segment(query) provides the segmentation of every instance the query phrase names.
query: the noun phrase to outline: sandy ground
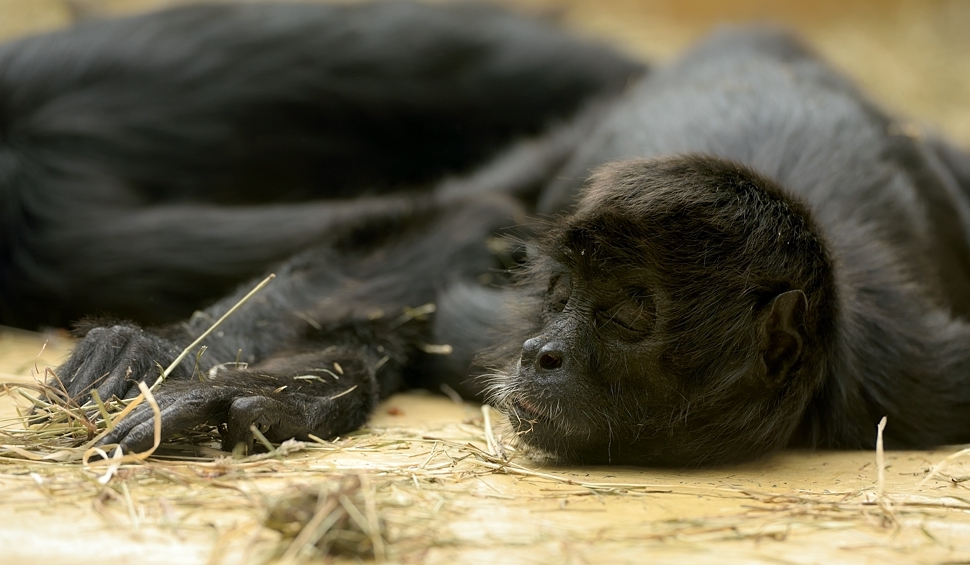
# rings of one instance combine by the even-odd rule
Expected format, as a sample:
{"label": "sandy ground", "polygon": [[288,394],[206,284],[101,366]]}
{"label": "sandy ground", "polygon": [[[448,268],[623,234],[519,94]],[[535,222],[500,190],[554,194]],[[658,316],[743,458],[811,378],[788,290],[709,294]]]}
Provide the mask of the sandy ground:
{"label": "sandy ground", "polygon": [[[970,458],[956,458],[923,483],[929,471],[958,449],[886,453],[881,491],[876,456],[873,452],[784,452],[764,461],[720,469],[680,471],[615,467],[582,468],[546,466],[511,452],[511,465],[489,455],[481,408],[418,392],[395,396],[382,405],[368,429],[330,444],[299,446],[287,456],[237,461],[206,457],[123,465],[104,486],[105,467],[23,460],[5,450],[4,426],[16,427],[13,398],[0,398],[0,564],[39,562],[54,564],[117,563],[121,564],[292,563],[282,555],[289,543],[261,524],[275,499],[294,488],[322,488],[347,475],[365,475],[370,484],[368,497],[384,524],[384,554],[391,562],[436,564],[501,562],[510,564],[599,563],[811,563],[964,563],[970,560]],[[29,382],[66,353],[70,344],[63,336],[0,331],[0,374],[5,382]],[[490,411],[494,433],[501,440],[501,417]]]}
{"label": "sandy ground", "polygon": [[[874,452],[785,452],[765,461],[725,469],[674,472],[649,469],[544,467],[520,456],[498,470],[486,444],[480,409],[425,394],[398,395],[382,406],[369,429],[334,444],[305,446],[286,457],[242,462],[203,460],[125,466],[104,486],[96,481],[106,470],[51,462],[26,463],[0,453],[0,563],[248,563],[265,561],[281,549],[279,536],[260,526],[270,500],[291,486],[322,484],[342,473],[365,473],[369,486],[363,490],[386,524],[386,556],[394,561],[433,563],[752,563],[970,563],[970,459],[957,459],[921,485],[930,468],[958,449],[888,453],[881,493]],[[715,24],[756,20],[779,21],[799,29],[821,52],[854,77],[888,108],[938,128],[970,148],[970,32],[970,2],[875,0],[776,2],[768,0],[525,0],[520,8],[552,14],[580,31],[656,61],[671,57]],[[0,0],[0,40],[61,27],[81,18],[141,10],[174,2],[161,0]],[[0,330],[0,381],[25,382],[62,358],[70,344],[61,334],[42,335]],[[15,415],[11,398],[0,398],[0,418]]]}

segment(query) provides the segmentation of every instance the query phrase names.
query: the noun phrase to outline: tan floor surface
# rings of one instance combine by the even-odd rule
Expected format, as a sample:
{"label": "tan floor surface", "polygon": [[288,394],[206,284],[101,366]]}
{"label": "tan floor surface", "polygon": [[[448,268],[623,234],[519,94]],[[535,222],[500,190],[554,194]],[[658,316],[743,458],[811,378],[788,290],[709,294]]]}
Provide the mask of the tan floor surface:
{"label": "tan floor surface", "polygon": [[[126,466],[103,487],[98,481],[105,469],[0,459],[0,563],[246,563],[262,561],[280,546],[279,537],[260,526],[267,502],[290,485],[329,481],[340,470],[369,473],[368,494],[386,525],[387,556],[406,562],[443,563],[970,563],[970,458],[955,460],[922,487],[918,486],[932,466],[957,450],[887,453],[883,497],[879,497],[874,453],[782,453],[767,461],[727,469],[681,472],[626,468],[545,468],[520,456],[503,472],[487,453],[480,410],[421,393],[395,396],[381,408],[369,429],[332,445],[310,445],[285,457],[235,463],[223,460]],[[760,0],[524,0],[513,5],[558,12],[569,25],[655,59],[674,55],[716,22],[773,19],[792,25],[888,106],[936,127],[970,147],[970,1],[818,0],[809,3]],[[0,0],[0,39],[61,27],[77,18],[176,3],[171,0]],[[0,381],[20,380],[60,359],[69,343],[61,337],[0,331]],[[14,414],[9,398],[0,399],[0,417]]]}
{"label": "tan floor surface", "polygon": [[[956,459],[920,488],[929,469],[956,450],[886,453],[884,495],[880,498],[874,452],[785,452],[765,461],[716,470],[684,471],[600,467],[594,468],[544,467],[519,455],[504,473],[488,455],[480,409],[427,394],[413,393],[394,396],[380,408],[369,429],[329,445],[310,445],[285,457],[237,463],[207,460],[125,465],[105,487],[97,482],[105,468],[55,463],[25,463],[2,453],[6,439],[0,434],[0,563],[257,563],[278,556],[284,546],[276,534],[260,526],[269,501],[289,487],[332,481],[339,472],[369,475],[378,512],[386,524],[386,555],[394,561],[430,563],[704,563],[970,563],[970,457]],[[64,338],[0,331],[0,371],[5,381],[29,381],[36,367],[42,370],[66,352]],[[0,417],[13,415],[10,397],[0,398]]]}

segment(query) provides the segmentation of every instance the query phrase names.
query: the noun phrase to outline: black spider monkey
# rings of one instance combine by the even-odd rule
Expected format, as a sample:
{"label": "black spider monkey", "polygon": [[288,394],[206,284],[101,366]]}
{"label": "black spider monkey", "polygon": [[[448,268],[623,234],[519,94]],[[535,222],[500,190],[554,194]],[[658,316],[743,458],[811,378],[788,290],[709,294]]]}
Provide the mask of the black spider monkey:
{"label": "black spider monkey", "polygon": [[[277,280],[208,339],[206,354],[182,363],[157,392],[164,437],[214,418],[223,423],[223,447],[253,444],[252,424],[274,441],[311,434],[328,438],[362,425],[378,400],[400,387],[449,383],[468,395],[486,393],[507,412],[521,439],[563,461],[680,465],[717,464],[756,457],[786,446],[869,447],[879,418],[888,414],[887,444],[896,448],[970,441],[970,205],[970,157],[935,136],[911,136],[789,35],[771,30],[722,31],[669,66],[644,74],[643,66],[536,21],[482,6],[380,3],[348,6],[202,6],[92,24],[0,47],[1,321],[16,325],[60,324],[97,310],[159,326],[148,331],[132,322],[96,320],[78,326],[83,339],[57,375],[78,402],[94,387],[103,396],[130,396],[252,286],[228,289],[276,264]],[[527,238],[527,257],[510,288],[499,270],[522,258],[492,235],[534,213],[556,218]],[[122,422],[104,441],[139,450],[151,444],[153,420],[146,406]],[[490,378],[466,381],[471,365],[492,368]],[[181,322],[170,323],[228,291],[228,295]]]}

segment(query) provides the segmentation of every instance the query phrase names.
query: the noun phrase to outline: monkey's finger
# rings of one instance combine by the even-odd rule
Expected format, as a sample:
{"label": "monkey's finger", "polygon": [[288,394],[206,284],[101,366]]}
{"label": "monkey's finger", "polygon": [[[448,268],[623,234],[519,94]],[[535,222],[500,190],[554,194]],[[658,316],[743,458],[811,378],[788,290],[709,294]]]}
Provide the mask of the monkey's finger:
{"label": "monkey's finger", "polygon": [[[69,359],[55,371],[57,378],[53,383],[55,387],[63,384],[65,390],[71,398],[76,398],[88,391],[107,376],[110,366],[103,361],[113,351],[106,349],[106,343],[101,339],[104,335],[103,328],[95,328],[75,346]],[[113,359],[113,353],[109,356]]]}
{"label": "monkey's finger", "polygon": [[[121,324],[108,327],[99,327],[91,329],[75,348],[67,362],[56,371],[58,378],[52,384],[59,386],[58,380],[63,384],[69,396],[79,402],[86,401],[91,390],[96,388],[102,398],[106,399],[112,396],[129,397],[137,394],[137,382],[158,374],[158,365],[165,365],[176,356],[179,349],[175,345],[160,337],[135,326]],[[169,377],[173,379],[183,379],[192,373],[185,366],[181,366]]]}
{"label": "monkey's finger", "polygon": [[266,432],[274,422],[273,413],[280,409],[269,398],[258,396],[245,396],[233,400],[229,409],[225,430],[222,440],[222,449],[226,451],[233,451],[238,444],[243,444],[247,453],[253,452],[254,435],[250,428],[254,426],[262,432]]}
{"label": "monkey's finger", "polygon": [[[154,409],[146,402],[144,402],[124,418],[114,423],[115,427],[98,442],[98,445],[103,445],[115,443],[120,443],[135,428],[145,423],[154,421]],[[163,425],[165,410],[177,402],[178,396],[168,396],[163,393],[155,394],[155,401],[163,415]]]}
{"label": "monkey's finger", "polygon": [[[133,390],[137,393],[137,380],[144,380],[142,365],[144,361],[137,358],[137,352],[133,351],[133,344],[129,342],[125,345],[112,362],[113,365],[105,378],[96,384],[99,397],[106,400],[114,396],[123,398]],[[81,391],[83,398],[87,396],[88,391]]]}
{"label": "monkey's finger", "polygon": [[241,442],[251,454],[255,441],[251,427],[255,426],[267,439],[273,442],[279,442],[296,437],[305,437],[309,430],[299,395],[274,398],[266,396],[251,396],[236,398],[231,404],[228,415],[226,431],[223,437],[223,450],[232,451]]}
{"label": "monkey's finger", "polygon": [[227,421],[226,431],[223,437],[223,450],[231,451],[241,442],[250,453],[255,445],[255,439],[251,428],[255,426],[265,438],[272,442],[277,443],[294,438],[305,440],[311,434],[326,436],[331,435],[319,427],[320,420],[328,420],[327,415],[332,413],[322,410],[321,399],[317,397],[303,394],[290,394],[274,396],[249,396],[237,398],[231,404]]}
{"label": "monkey's finger", "polygon": [[[164,392],[156,396],[156,402],[159,406],[161,414],[161,441],[169,439],[174,434],[185,431],[214,419],[224,419],[229,399],[233,393],[222,387],[201,387],[196,387]],[[156,422],[154,410],[147,404],[136,409],[98,443],[102,444],[118,443],[125,452],[136,452],[148,450],[153,445]]]}

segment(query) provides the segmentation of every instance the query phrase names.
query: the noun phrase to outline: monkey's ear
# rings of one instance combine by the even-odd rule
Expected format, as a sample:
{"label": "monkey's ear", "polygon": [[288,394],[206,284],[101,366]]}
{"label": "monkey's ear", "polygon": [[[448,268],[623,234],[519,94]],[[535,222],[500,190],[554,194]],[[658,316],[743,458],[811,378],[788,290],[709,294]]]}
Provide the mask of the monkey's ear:
{"label": "monkey's ear", "polygon": [[784,378],[800,356],[803,344],[803,322],[807,307],[807,297],[802,290],[791,290],[783,293],[775,297],[767,307],[768,312],[762,327],[762,358],[766,371],[765,376],[769,382],[778,383]]}

